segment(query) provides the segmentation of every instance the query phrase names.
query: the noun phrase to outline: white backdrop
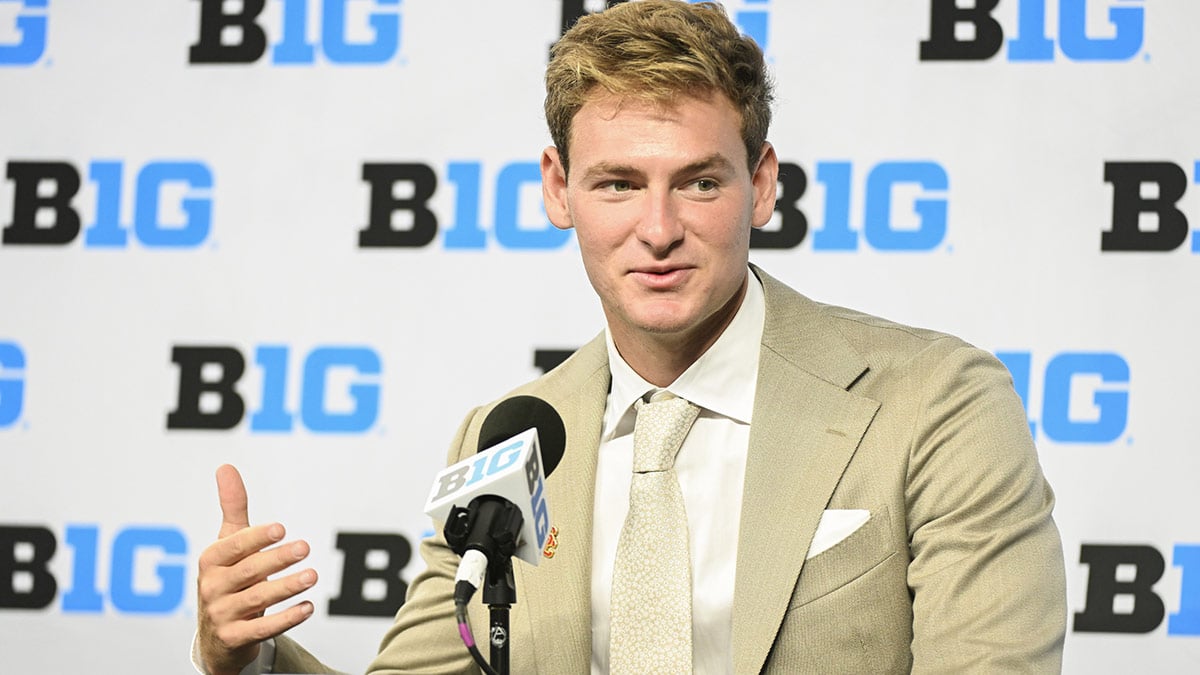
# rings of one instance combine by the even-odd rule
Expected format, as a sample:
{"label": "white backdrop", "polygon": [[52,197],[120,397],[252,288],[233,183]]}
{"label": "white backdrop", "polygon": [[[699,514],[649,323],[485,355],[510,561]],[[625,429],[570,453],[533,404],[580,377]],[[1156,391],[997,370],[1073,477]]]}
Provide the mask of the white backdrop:
{"label": "white backdrop", "polygon": [[[212,471],[233,461],[247,479],[254,522],[280,521],[311,542],[321,581],[308,595],[318,612],[293,634],[326,661],[351,671],[364,669],[390,620],[330,608],[352,563],[337,543],[339,533],[400,537],[414,545],[430,525],[419,509],[464,412],[537,375],[534,352],[578,347],[603,325],[573,242],[547,229],[536,182],[525,179],[548,138],[541,115],[541,77],[548,51],[571,7],[597,4],[562,1],[273,0],[195,1],[0,0],[0,343],[0,672],[15,672],[87,670],[98,672],[185,672],[195,609],[195,561],[220,524]],[[1067,672],[1177,672],[1200,663],[1200,541],[1194,393],[1200,237],[1186,221],[1200,219],[1200,86],[1195,75],[1200,3],[1129,0],[1044,0],[867,2],[744,0],[726,3],[741,26],[766,47],[780,95],[770,140],[808,180],[795,206],[808,225],[798,246],[752,250],[752,260],[814,298],[953,333],[1004,356],[1028,405],[1044,467],[1056,491],[1068,573]],[[373,201],[415,202],[383,217],[408,245],[360,247]],[[437,183],[373,187],[363,175],[365,164],[425,165]],[[218,365],[192,372],[172,355],[245,360],[237,385]],[[224,429],[167,428],[170,412],[192,427],[225,412]],[[371,578],[358,595],[378,600],[390,583]],[[1123,248],[1164,250],[1102,250],[1105,231],[1123,235]],[[234,416],[232,394],[212,391],[223,378],[246,407]],[[792,196],[801,180],[794,169],[780,189]],[[775,226],[798,234],[794,212]],[[367,566],[397,564],[376,552]]]}

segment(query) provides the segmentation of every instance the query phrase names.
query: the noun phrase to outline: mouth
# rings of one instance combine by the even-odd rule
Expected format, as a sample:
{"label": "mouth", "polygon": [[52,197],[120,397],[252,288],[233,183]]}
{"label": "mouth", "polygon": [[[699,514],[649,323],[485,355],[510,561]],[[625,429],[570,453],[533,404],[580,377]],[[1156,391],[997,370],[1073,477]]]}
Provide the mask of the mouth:
{"label": "mouth", "polygon": [[641,285],[654,290],[670,290],[684,283],[694,268],[683,266],[663,266],[648,266],[636,268],[630,271],[630,275]]}

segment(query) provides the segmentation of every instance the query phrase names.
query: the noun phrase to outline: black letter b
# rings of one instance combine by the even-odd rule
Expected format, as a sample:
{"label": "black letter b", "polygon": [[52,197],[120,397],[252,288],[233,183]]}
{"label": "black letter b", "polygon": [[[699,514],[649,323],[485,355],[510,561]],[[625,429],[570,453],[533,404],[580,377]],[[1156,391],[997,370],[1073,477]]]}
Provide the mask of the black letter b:
{"label": "black letter b", "polygon": [[[1176,205],[1187,190],[1187,177],[1182,168],[1170,162],[1105,162],[1104,180],[1113,184],[1113,202],[1111,230],[1101,233],[1101,251],[1171,251],[1182,245],[1188,237],[1188,220]],[[1142,213],[1157,215],[1157,230],[1142,230],[1139,225]],[[1142,184],[1153,184],[1157,186],[1157,196],[1153,198],[1142,197]]]}
{"label": "black letter b", "polygon": [[[200,34],[197,42],[189,48],[189,63],[251,63],[257,61],[264,53],[267,45],[265,32],[255,21],[264,8],[266,0],[242,0],[241,13],[227,15],[224,11],[224,0],[201,0]],[[240,34],[240,42],[227,45],[222,39],[228,29],[236,29]]]}
{"label": "black letter b", "polygon": [[[245,410],[244,400],[234,391],[234,386],[245,370],[245,362],[241,352],[229,347],[193,347],[175,346],[172,351],[172,362],[179,366],[179,394],[176,409],[168,414],[167,429],[231,429],[242,420]],[[201,411],[201,397],[203,393],[215,394],[220,402],[217,410],[210,412]],[[214,381],[203,380],[203,367],[208,364],[220,365],[221,378]]]}
{"label": "black letter b", "polygon": [[[339,596],[330,600],[328,608],[329,615],[372,616],[392,616],[404,603],[408,585],[399,575],[411,558],[411,545],[405,537],[394,534],[338,533],[336,547],[344,553],[342,584]],[[383,587],[382,597],[374,599],[367,598],[366,585],[367,580],[377,580]],[[368,566],[367,556],[372,550],[385,554],[386,562],[383,567]]]}
{"label": "black letter b", "polygon": [[[931,0],[930,38],[920,43],[919,59],[923,61],[950,60],[986,60],[995,55],[1003,45],[1003,29],[990,14],[997,6],[1000,0],[977,0],[975,7],[959,8],[956,0]],[[974,36],[972,40],[959,40],[956,34],[956,27],[959,23],[973,26]]]}
{"label": "black letter b", "polygon": [[[49,605],[57,593],[57,583],[46,567],[56,549],[57,543],[52,532],[44,527],[0,527],[0,608],[40,609]],[[26,559],[18,560],[17,544],[24,544],[32,550]],[[18,590],[18,575],[28,577],[28,590]]]}
{"label": "black letter b", "polygon": [[[77,237],[81,228],[79,215],[69,204],[80,188],[80,174],[71,164],[60,162],[14,162],[7,164],[7,177],[14,182],[13,221],[3,230],[2,241],[6,244],[67,244]],[[38,213],[46,209],[53,213],[52,223],[39,227],[37,220]],[[54,193],[46,195],[39,194],[39,186],[44,181],[52,181],[55,186]]]}
{"label": "black letter b", "polygon": [[[1162,599],[1150,589],[1164,573],[1165,563],[1160,553],[1151,546],[1082,545],[1079,562],[1089,565],[1088,581],[1084,611],[1075,613],[1074,632],[1146,633],[1154,630],[1162,621],[1165,609]],[[1134,603],[1129,613],[1116,613],[1113,600],[1119,595],[1130,596]],[[1127,581],[1118,580],[1118,567],[1124,565],[1134,568],[1133,578]]]}

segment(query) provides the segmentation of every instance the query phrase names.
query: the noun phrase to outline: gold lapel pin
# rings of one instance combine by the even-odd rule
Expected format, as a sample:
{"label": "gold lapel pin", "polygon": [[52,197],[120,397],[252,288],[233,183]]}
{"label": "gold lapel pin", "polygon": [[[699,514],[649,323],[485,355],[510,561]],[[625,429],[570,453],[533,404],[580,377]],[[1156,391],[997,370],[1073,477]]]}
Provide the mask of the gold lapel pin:
{"label": "gold lapel pin", "polygon": [[544,557],[551,560],[554,556],[558,545],[557,538],[558,532],[557,528],[552,526],[549,531],[543,553]]}

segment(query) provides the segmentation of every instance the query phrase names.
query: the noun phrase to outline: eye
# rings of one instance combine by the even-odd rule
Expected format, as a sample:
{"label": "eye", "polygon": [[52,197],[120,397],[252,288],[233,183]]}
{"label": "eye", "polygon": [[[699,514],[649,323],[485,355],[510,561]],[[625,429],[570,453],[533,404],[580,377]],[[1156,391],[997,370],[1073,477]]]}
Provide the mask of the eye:
{"label": "eye", "polygon": [[706,178],[698,179],[695,184],[697,189],[701,192],[708,192],[716,189],[717,185],[716,181]]}
{"label": "eye", "polygon": [[621,193],[630,191],[632,188],[630,181],[620,180],[609,181],[607,188],[613,192]]}

